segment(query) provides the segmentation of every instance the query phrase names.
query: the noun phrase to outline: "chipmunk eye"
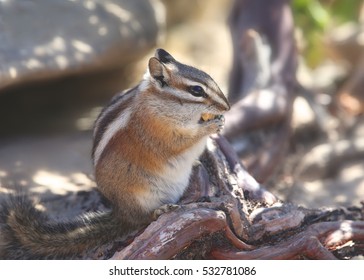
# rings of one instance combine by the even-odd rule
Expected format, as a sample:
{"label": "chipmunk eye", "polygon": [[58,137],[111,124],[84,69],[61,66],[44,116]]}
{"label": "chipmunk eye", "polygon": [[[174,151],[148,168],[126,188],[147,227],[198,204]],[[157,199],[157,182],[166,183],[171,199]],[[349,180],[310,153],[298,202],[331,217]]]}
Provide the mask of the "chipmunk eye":
{"label": "chipmunk eye", "polygon": [[191,86],[189,87],[189,91],[193,96],[200,97],[206,97],[207,95],[201,86],[200,86],[194,85],[196,86]]}

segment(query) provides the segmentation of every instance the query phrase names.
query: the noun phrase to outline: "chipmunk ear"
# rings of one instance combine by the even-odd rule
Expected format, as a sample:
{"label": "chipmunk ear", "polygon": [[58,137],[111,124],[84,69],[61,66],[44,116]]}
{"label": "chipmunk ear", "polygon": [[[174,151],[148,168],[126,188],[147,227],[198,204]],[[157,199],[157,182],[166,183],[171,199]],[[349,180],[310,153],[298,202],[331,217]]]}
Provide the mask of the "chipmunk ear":
{"label": "chipmunk ear", "polygon": [[160,61],[163,63],[168,63],[175,62],[175,60],[168,52],[163,49],[157,49],[155,53],[155,57]]}
{"label": "chipmunk ear", "polygon": [[152,78],[160,83],[161,87],[168,85],[169,75],[168,71],[166,67],[158,58],[154,57],[153,57],[151,58],[150,59],[148,65],[150,75]]}

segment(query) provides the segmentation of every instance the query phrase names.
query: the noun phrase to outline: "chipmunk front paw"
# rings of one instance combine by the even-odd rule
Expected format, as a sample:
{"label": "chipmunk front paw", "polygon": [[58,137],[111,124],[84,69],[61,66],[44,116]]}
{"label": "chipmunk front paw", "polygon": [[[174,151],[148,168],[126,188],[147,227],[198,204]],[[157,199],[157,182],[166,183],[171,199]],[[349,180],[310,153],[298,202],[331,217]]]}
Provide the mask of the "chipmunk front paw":
{"label": "chipmunk front paw", "polygon": [[219,133],[223,129],[225,121],[225,119],[223,115],[212,115],[213,117],[214,118],[204,119],[202,117],[200,123],[205,127],[208,133],[208,134]]}
{"label": "chipmunk front paw", "polygon": [[180,205],[172,204],[165,204],[155,210],[154,211],[152,216],[154,220],[157,220],[162,214],[170,212],[180,208],[181,207]]}

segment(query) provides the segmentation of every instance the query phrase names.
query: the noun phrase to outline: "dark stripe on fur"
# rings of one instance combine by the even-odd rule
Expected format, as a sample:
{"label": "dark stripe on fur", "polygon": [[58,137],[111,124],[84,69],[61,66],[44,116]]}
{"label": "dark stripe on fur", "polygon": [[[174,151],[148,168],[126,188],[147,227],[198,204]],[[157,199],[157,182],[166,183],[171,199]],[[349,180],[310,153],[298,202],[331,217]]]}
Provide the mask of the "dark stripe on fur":
{"label": "dark stripe on fur", "polygon": [[117,116],[131,104],[131,99],[129,98],[118,106],[116,107],[111,111],[106,114],[105,113],[106,109],[108,108],[114,104],[116,104],[119,100],[128,96],[131,94],[135,94],[138,87],[134,87],[123,94],[112,99],[110,103],[103,109],[98,118],[96,121],[96,123],[99,121],[98,125],[95,128],[95,134],[92,151],[92,157],[94,160],[94,154],[98,145],[102,138],[109,124],[114,121]]}

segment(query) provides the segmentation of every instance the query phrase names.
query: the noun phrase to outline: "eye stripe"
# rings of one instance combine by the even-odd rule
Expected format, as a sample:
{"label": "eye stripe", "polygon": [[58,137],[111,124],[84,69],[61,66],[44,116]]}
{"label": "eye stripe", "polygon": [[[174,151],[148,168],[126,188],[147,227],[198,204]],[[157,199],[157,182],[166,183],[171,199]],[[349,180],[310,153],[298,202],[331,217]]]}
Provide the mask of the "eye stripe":
{"label": "eye stripe", "polygon": [[180,95],[184,93],[183,92],[176,90],[169,90],[168,94],[164,93],[166,92],[155,91],[154,94],[163,100],[171,100],[176,102],[182,105],[185,104],[201,104],[201,100],[197,100],[195,99],[190,95],[188,95],[192,97],[190,99],[186,98],[188,96],[182,96]]}
{"label": "eye stripe", "polygon": [[[181,104],[181,100],[184,103],[205,103],[205,104],[209,103],[208,99],[209,100],[216,102],[215,106],[222,110],[226,110],[229,106],[226,98],[217,85],[213,82],[207,82],[200,83],[194,79],[190,79],[185,77],[176,77],[171,74],[170,86],[164,88],[164,92],[164,98],[167,98],[168,94],[165,94],[167,91],[171,95],[175,96],[177,101],[178,100]],[[204,91],[206,95],[204,96],[196,96],[190,93],[189,88],[194,86],[200,86]]]}

